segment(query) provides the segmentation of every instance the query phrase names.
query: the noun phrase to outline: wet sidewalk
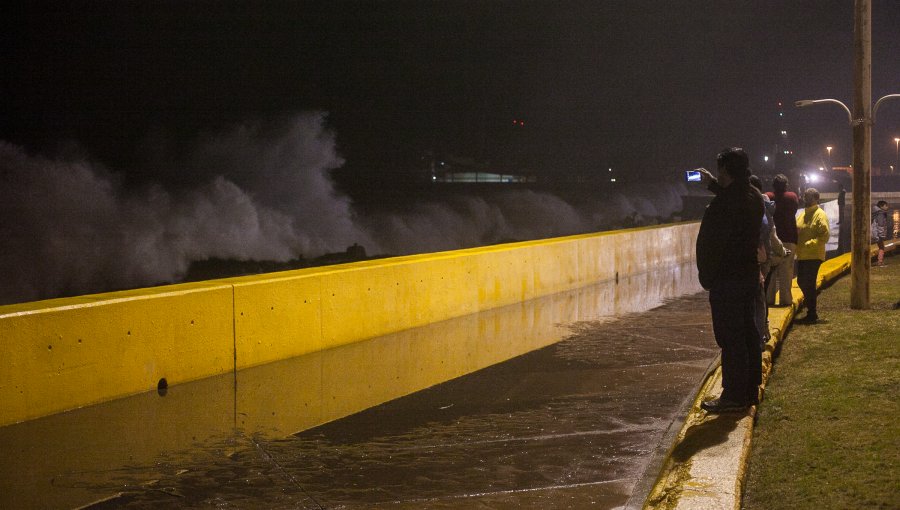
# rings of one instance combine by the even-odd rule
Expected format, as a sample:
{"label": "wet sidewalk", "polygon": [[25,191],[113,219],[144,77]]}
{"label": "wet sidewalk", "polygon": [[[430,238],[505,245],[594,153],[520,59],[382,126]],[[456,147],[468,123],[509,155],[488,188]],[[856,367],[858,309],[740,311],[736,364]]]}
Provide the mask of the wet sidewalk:
{"label": "wet sidewalk", "polygon": [[[717,352],[711,351],[704,321],[695,314],[704,308],[703,296],[682,299],[666,306],[610,324],[577,323],[572,337],[558,344],[327,425],[300,434],[288,440],[260,445],[269,459],[311,500],[312,508],[613,508],[626,503],[665,432]],[[180,475],[181,490],[193,493],[188,476]],[[254,458],[243,469],[263,469]]]}
{"label": "wet sidewalk", "polygon": [[[146,428],[128,439],[116,455],[101,455],[96,448],[80,462],[76,458],[55,466],[40,466],[47,455],[84,455],[84,450],[59,451],[60,445],[36,452],[35,426],[49,436],[56,430],[70,441],[78,441],[74,428],[89,433],[91,417],[74,422],[77,413],[0,429],[0,443],[6,449],[17,441],[32,445],[20,448],[19,466],[5,462],[3,477],[9,485],[16,467],[38,477],[32,499],[19,499],[23,507],[59,507],[50,503],[77,500],[41,494],[41,478],[50,477],[49,486],[98,501],[89,508],[242,508],[246,509],[461,508],[614,508],[641,503],[653,480],[701,380],[719,353],[712,336],[707,300],[686,268],[683,280],[674,284],[645,278],[568,297],[561,296],[504,311],[524,321],[520,330],[499,319],[494,332],[480,330],[479,339],[492,338],[475,350],[489,358],[464,362],[481,369],[459,378],[450,371],[440,377],[451,380],[399,398],[387,394],[375,396],[388,381],[415,376],[416,359],[427,357],[450,362],[452,354],[413,350],[414,341],[394,341],[390,356],[359,344],[321,354],[333,361],[310,358],[259,368],[232,377],[200,382],[190,391],[209,401],[232,398],[233,412],[224,404],[197,411],[198,402],[183,404],[180,412],[192,418],[176,426],[157,420],[163,411],[148,412],[146,407],[166,400],[156,396],[142,396],[131,412],[122,407],[104,412],[102,420],[124,420],[123,416],[134,416],[130,431],[141,421],[166,433],[141,456],[133,452],[150,434]],[[342,402],[348,415],[351,392],[387,402],[330,422],[327,413],[309,410],[310,401]],[[499,344],[524,345],[531,351],[494,365],[511,354]],[[659,304],[656,300],[686,292],[649,311],[629,312]],[[448,343],[424,344],[424,349],[448,349]],[[328,422],[310,429],[301,423]],[[413,354],[409,360],[398,355],[398,350]],[[175,386],[170,397],[188,389]],[[458,332],[472,329],[444,324]],[[541,339],[525,338],[534,330]]]}

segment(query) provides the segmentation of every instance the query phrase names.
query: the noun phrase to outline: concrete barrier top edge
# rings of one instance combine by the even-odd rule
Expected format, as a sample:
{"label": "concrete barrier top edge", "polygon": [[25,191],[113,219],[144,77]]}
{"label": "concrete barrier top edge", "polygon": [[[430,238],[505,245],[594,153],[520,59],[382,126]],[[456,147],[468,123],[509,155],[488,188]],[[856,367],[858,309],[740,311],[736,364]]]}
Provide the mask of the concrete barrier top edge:
{"label": "concrete barrier top edge", "polygon": [[86,308],[123,302],[169,297],[213,290],[220,290],[229,289],[233,286],[220,280],[211,280],[209,281],[193,282],[124,290],[110,292],[19,303],[0,305],[0,319],[11,317],[71,309]]}

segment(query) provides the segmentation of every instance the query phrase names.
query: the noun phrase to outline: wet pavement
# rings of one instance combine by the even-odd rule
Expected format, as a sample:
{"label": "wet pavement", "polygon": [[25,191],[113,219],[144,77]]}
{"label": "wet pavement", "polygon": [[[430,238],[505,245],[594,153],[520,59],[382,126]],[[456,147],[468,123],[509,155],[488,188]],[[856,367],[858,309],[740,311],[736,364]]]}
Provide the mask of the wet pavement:
{"label": "wet pavement", "polygon": [[0,467],[0,508],[71,508],[95,501],[89,508],[244,508],[248,509],[461,508],[617,508],[627,503],[651,469],[673,423],[684,417],[684,402],[694,396],[701,379],[718,353],[712,335],[705,292],[700,294],[692,268],[682,267],[524,303],[387,337],[172,388],[166,396],[147,394],[0,429],[0,441],[5,459]]}

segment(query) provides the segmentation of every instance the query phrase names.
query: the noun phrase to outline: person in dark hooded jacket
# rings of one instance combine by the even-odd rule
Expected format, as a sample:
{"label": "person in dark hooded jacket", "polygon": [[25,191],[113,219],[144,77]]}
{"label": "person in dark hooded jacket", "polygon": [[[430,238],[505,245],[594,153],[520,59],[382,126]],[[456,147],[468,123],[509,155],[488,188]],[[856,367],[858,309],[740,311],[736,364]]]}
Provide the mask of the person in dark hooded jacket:
{"label": "person in dark hooded jacket", "polygon": [[885,242],[888,237],[888,205],[885,200],[878,201],[872,212],[872,231],[871,236],[878,246],[876,266],[881,267],[885,265],[884,261],[885,249]]}
{"label": "person in dark hooded jacket", "polygon": [[764,209],[762,194],[750,185],[749,158],[741,148],[729,148],[717,155],[718,179],[705,170],[701,172],[703,179],[716,194],[705,211],[696,242],[696,254],[699,280],[704,289],[709,290],[714,334],[718,345],[721,349],[723,390],[720,398],[702,402],[701,407],[709,413],[743,411],[758,403],[758,387],[761,382],[761,358],[760,335],[755,321],[756,299],[761,283],[757,252]]}

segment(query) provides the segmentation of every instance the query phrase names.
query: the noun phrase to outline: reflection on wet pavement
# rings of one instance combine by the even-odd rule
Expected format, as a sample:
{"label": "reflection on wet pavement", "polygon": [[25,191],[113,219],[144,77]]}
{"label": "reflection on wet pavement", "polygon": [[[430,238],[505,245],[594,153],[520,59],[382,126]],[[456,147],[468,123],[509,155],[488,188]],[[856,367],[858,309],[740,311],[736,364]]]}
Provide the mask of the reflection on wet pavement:
{"label": "reflection on wet pavement", "polygon": [[692,268],[684,267],[537,300],[229,375],[170,388],[167,397],[148,394],[0,429],[0,444],[9,455],[0,472],[1,507],[70,507],[109,497],[91,508],[584,508],[613,508],[626,502],[664,432],[717,353],[711,333],[705,294],[693,294],[698,290]]}

